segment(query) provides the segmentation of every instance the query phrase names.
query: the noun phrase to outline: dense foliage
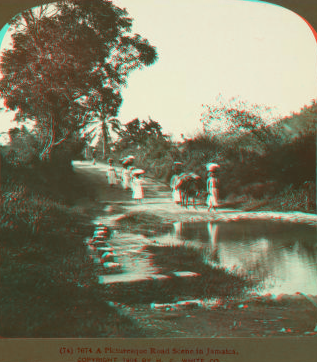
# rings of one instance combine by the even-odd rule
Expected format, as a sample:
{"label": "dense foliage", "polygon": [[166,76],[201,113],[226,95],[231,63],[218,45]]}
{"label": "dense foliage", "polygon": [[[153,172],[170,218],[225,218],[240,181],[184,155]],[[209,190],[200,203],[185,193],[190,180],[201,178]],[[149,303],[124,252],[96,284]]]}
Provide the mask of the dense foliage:
{"label": "dense foliage", "polygon": [[[205,165],[209,162],[216,162],[221,166],[217,174],[220,198],[224,204],[236,205],[242,207],[262,207],[275,210],[299,210],[309,212],[316,212],[316,124],[315,120],[317,112],[316,102],[303,108],[299,113],[279,120],[269,119],[267,114],[268,110],[255,105],[251,106],[241,101],[238,105],[226,104],[221,104],[219,108],[214,105],[206,108],[202,118],[204,127],[202,132],[194,137],[178,143],[171,142],[169,138],[156,135],[154,129],[160,129],[158,121],[150,134],[145,133],[146,123],[136,119],[127,124],[115,146],[114,157],[118,160],[123,156],[130,154],[136,155],[136,165],[146,169],[148,173],[168,183],[173,173],[173,163],[180,160],[183,164],[183,171],[190,171],[200,175],[205,183],[207,178]],[[215,121],[212,115],[225,120],[230,125],[225,132],[220,133],[211,126]]]}
{"label": "dense foliage", "polygon": [[[243,102],[236,104],[205,105],[202,119],[203,131],[191,139],[176,143],[164,134],[158,121],[134,119],[121,128],[115,117],[122,101],[120,92],[132,70],[153,64],[157,57],[155,48],[138,35],[130,35],[132,22],[127,13],[106,0],[70,0],[25,11],[12,20],[12,25],[17,29],[13,36],[13,48],[4,52],[1,62],[0,94],[7,108],[18,111],[15,119],[24,125],[9,131],[10,145],[0,148],[0,270],[2,294],[0,298],[0,337],[80,337],[143,336],[131,321],[119,316],[117,312],[104,303],[105,297],[94,288],[96,282],[92,262],[88,258],[82,240],[92,233],[91,220],[94,211],[73,206],[82,195],[94,200],[93,187],[71,171],[71,160],[90,156],[87,151],[96,133],[102,136],[97,146],[97,156],[101,159],[110,154],[119,165],[121,157],[134,154],[136,166],[145,169],[147,174],[169,183],[175,160],[183,163],[183,170],[199,174],[206,185],[206,163],[217,162],[221,166],[217,174],[220,198],[223,204],[251,209],[263,207],[273,210],[316,212],[316,131],[317,103],[304,107],[301,112],[277,121],[268,117],[268,109]],[[110,127],[118,132],[118,139],[111,145]],[[33,131],[24,126],[29,119],[35,124]],[[218,125],[227,125],[226,132],[220,132]]]}
{"label": "dense foliage", "polygon": [[[72,172],[71,160],[78,158],[92,138],[92,134],[84,134],[90,124],[94,128],[97,120],[105,147],[109,140],[109,127],[118,125],[113,118],[117,113],[122,101],[120,93],[131,71],[153,64],[157,57],[155,48],[145,39],[138,35],[131,34],[132,20],[127,13],[106,0],[68,0],[24,11],[12,20],[12,48],[3,52],[0,67],[3,75],[0,81],[0,97],[4,99],[5,108],[16,111],[15,121],[23,125],[9,131],[10,144],[0,148],[0,256],[1,262],[0,337],[106,337],[145,336],[129,318],[122,317],[106,303],[105,298],[96,288],[96,276],[93,265],[82,242],[92,231],[93,211],[73,204],[83,195],[94,200],[94,195],[88,182]],[[25,127],[31,121],[33,129]]]}
{"label": "dense foliage", "polygon": [[[5,99],[5,107],[18,111],[16,119],[22,122],[28,119],[34,121],[39,145],[38,153],[42,159],[49,158],[52,150],[72,137],[96,117],[106,126],[108,118],[116,115],[121,104],[120,88],[126,84],[128,75],[132,70],[152,64],[156,59],[156,49],[145,39],[131,33],[132,19],[128,17],[127,12],[115,6],[108,0],[69,0],[24,11],[13,19],[11,25],[16,28],[12,36],[13,47],[2,54],[1,71],[4,75],[0,82],[1,97]],[[106,137],[105,128],[102,136]]]}

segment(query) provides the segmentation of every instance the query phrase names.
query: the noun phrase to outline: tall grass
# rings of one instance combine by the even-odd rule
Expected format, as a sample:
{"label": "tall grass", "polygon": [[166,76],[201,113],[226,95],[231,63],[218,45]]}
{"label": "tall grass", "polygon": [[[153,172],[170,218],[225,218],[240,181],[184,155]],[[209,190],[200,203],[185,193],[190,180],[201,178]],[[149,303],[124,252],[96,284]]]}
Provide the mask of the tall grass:
{"label": "tall grass", "polygon": [[[90,191],[85,180],[75,175],[71,171],[67,174],[50,170],[23,168],[13,168],[4,164],[5,175],[2,172],[2,201],[0,207],[0,274],[1,282],[0,311],[0,337],[113,337],[144,336],[139,328],[130,320],[119,315],[116,310],[107,304],[107,297],[97,287],[95,268],[82,241],[92,234],[91,215],[75,205],[75,199]],[[73,187],[72,194],[68,191]],[[58,199],[53,196],[58,195]]]}

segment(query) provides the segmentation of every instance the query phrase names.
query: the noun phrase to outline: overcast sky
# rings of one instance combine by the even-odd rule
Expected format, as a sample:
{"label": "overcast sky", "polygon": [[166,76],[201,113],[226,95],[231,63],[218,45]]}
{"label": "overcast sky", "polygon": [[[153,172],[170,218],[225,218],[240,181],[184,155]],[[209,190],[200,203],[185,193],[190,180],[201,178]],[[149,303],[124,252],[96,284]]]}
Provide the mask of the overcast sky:
{"label": "overcast sky", "polygon": [[[315,39],[307,24],[297,15],[291,11],[271,4],[250,1],[228,0],[114,0],[115,5],[126,8],[134,21],[133,31],[148,39],[157,48],[159,59],[155,64],[141,71],[135,71],[128,80],[128,87],[122,91],[124,101],[119,114],[119,119],[125,123],[137,117],[145,120],[149,117],[160,122],[165,132],[174,134],[178,138],[181,133],[192,134],[200,125],[200,116],[203,110],[202,104],[213,104],[219,92],[226,98],[239,96],[244,101],[276,107],[278,112],[284,115],[297,110],[317,97],[317,49]],[[2,46],[8,45],[5,38]]]}

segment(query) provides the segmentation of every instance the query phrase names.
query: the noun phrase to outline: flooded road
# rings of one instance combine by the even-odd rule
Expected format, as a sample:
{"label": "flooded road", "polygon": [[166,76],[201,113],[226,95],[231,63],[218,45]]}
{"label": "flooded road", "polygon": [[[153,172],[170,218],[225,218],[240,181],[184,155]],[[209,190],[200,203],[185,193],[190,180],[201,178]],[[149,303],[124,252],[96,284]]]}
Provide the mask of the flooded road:
{"label": "flooded road", "polygon": [[[219,210],[217,214],[208,213],[205,207],[185,209],[173,204],[169,188],[158,182],[149,178],[145,178],[145,198],[142,205],[137,205],[131,197],[130,192],[124,192],[120,185],[110,190],[107,186],[106,175],[107,165],[98,163],[94,165],[87,162],[74,162],[76,171],[91,175],[92,187],[96,190],[99,201],[106,201],[103,214],[96,218],[95,222],[116,227],[116,221],[121,217],[130,213],[140,213],[144,212],[164,218],[166,222],[173,223],[173,231],[167,235],[156,236],[157,241],[164,243],[190,242],[195,243],[199,246],[205,245],[208,250],[208,257],[211,262],[218,266],[226,268],[257,282],[257,294],[270,294],[277,295],[282,293],[292,295],[299,292],[313,295],[317,295],[317,252],[316,215],[300,213],[248,212],[242,212],[238,210]],[[131,243],[132,238],[141,248],[147,243],[145,238],[132,235],[123,235],[119,232],[115,238],[119,247],[127,238],[127,244]],[[137,254],[133,253],[133,261],[136,255],[147,261],[143,252]],[[153,272],[149,264],[143,271],[147,277],[149,269]],[[125,269],[130,269],[132,264],[124,261]],[[140,278],[142,268],[138,268],[138,273]],[[260,219],[262,218],[275,219],[274,221]],[[244,216],[251,219],[245,221]]]}
{"label": "flooded road", "polygon": [[160,237],[159,241],[168,243],[172,241],[179,242],[200,244],[205,246],[209,260],[216,265],[232,270],[239,274],[257,281],[257,294],[290,294],[302,293],[317,295],[317,245],[316,228],[305,225],[259,221],[239,221],[226,223],[198,222],[177,222],[173,224],[174,228],[173,232]]}
{"label": "flooded road", "polygon": [[[145,330],[159,338],[182,337],[260,337],[317,336],[316,249],[316,237],[317,215],[297,212],[252,211],[248,212],[241,210],[219,209],[217,213],[209,213],[205,205],[199,205],[198,209],[183,208],[173,203],[169,187],[145,175],[144,184],[145,197],[141,205],[131,198],[132,191],[123,191],[121,185],[109,187],[106,176],[107,165],[97,162],[96,166],[90,162],[76,160],[73,164],[75,172],[83,176],[92,191],[77,200],[77,207],[88,208],[94,213],[96,230],[101,226],[113,231],[112,236],[104,241],[109,245],[98,246],[91,256],[97,257],[96,273],[108,297],[116,301],[116,306],[120,312],[132,318]],[[199,307],[183,308],[192,298],[187,292],[168,302],[177,305],[176,309],[168,308],[157,307],[156,296],[164,296],[164,280],[153,268],[152,257],[146,249],[150,244],[159,247],[165,244],[190,243],[205,251],[210,263],[230,269],[255,280],[258,290],[244,294],[238,298],[203,298]],[[113,250],[115,255],[113,262],[120,264],[120,272],[111,272],[105,269],[105,265],[99,262],[102,246]],[[138,301],[141,296],[148,296],[156,302],[154,309],[149,301]],[[171,226],[172,233],[162,235],[162,224]],[[127,218],[132,222],[123,228],[119,220]],[[127,292],[123,299],[117,300],[116,291]],[[136,298],[132,303],[130,293],[134,289]],[[281,293],[289,294],[280,297]]]}

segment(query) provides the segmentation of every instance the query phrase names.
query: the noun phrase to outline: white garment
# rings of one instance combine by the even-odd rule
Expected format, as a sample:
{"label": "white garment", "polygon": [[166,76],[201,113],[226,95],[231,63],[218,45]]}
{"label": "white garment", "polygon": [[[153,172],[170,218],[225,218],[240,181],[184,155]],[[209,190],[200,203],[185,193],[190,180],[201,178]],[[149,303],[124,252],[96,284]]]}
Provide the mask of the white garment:
{"label": "white garment", "polygon": [[108,169],[107,174],[108,172],[108,183],[111,185],[116,185],[117,183],[117,179],[115,169],[113,166],[109,166]]}
{"label": "white garment", "polygon": [[133,191],[132,198],[135,199],[142,199],[144,196],[143,189],[142,185],[143,181],[142,179],[138,178],[135,177],[133,183]]}
{"label": "white garment", "polygon": [[175,203],[177,202],[181,202],[181,193],[179,189],[175,189],[175,186],[178,180],[178,175],[174,175],[171,179],[170,186],[172,189],[172,199]]}
{"label": "white garment", "polygon": [[122,174],[122,186],[126,191],[129,188],[130,184],[130,171],[127,169],[123,169]]}
{"label": "white garment", "polygon": [[217,197],[216,179],[213,177],[209,177],[207,181],[207,190],[208,194],[207,201],[207,205],[210,207],[214,207],[218,206]]}
{"label": "white garment", "polygon": [[181,191],[178,189],[174,189],[172,192],[172,198],[174,202],[181,202]]}

